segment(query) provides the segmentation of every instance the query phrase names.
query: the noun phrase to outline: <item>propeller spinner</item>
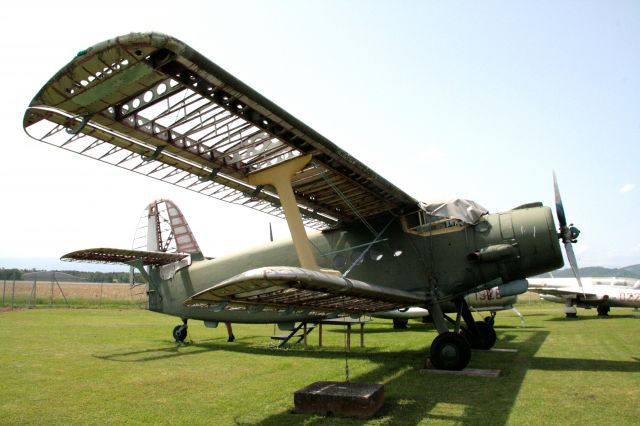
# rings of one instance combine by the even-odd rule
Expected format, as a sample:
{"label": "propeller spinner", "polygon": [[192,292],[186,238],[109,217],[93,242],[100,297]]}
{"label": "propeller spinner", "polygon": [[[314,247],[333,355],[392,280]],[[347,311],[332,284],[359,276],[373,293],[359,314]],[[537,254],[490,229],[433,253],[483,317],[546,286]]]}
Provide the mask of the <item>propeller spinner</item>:
{"label": "propeller spinner", "polygon": [[585,301],[586,297],[579,273],[577,261],[573,250],[572,243],[576,243],[580,232],[580,230],[571,224],[567,225],[565,213],[559,189],[555,172],[553,174],[556,212],[559,224],[559,232],[558,236],[563,242],[568,260],[574,275],[577,280],[581,290],[582,290]]}

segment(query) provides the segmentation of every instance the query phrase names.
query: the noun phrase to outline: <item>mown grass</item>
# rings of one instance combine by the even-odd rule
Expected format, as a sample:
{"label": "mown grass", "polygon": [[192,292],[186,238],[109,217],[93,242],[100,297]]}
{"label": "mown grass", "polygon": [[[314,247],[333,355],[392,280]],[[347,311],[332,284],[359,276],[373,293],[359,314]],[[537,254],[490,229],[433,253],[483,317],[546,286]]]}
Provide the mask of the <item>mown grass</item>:
{"label": "mown grass", "polygon": [[[292,414],[293,392],[318,380],[345,380],[344,338],[341,327],[325,328],[323,348],[318,348],[316,331],[310,337],[310,348],[305,352],[301,345],[278,350],[270,343],[273,325],[235,325],[236,343],[227,343],[224,327],[212,330],[193,320],[187,346],[177,346],[169,336],[177,319],[135,309],[34,309],[0,313],[0,418],[3,424],[152,424],[241,424],[264,425],[301,424],[360,424],[364,422],[340,418]],[[352,382],[385,383],[385,405],[376,417],[365,423],[377,425],[414,424],[636,424],[640,415],[640,368],[638,327],[640,320],[628,310],[614,309],[610,318],[601,319],[591,311],[572,321],[563,318],[561,305],[544,304],[518,306],[526,317],[526,327],[519,328],[519,319],[510,312],[499,314],[496,327],[499,341],[497,347],[518,349],[517,353],[474,353],[470,367],[503,369],[499,379],[424,374],[419,371],[435,333],[431,326],[412,321],[409,331],[393,331],[387,322],[379,320],[365,327],[365,348],[359,348],[355,337],[349,361]]]}

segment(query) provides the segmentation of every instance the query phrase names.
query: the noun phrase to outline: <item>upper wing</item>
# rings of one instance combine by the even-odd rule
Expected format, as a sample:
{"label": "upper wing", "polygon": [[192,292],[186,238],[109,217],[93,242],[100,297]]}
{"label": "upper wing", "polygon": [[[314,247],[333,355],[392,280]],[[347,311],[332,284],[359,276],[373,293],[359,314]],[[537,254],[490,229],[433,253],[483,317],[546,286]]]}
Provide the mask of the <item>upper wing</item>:
{"label": "upper wing", "polygon": [[183,303],[188,306],[228,304],[262,306],[278,309],[305,309],[320,312],[342,312],[358,314],[391,310],[409,306],[423,305],[425,301],[424,295],[369,284],[326,273],[295,267],[283,267],[267,267],[250,270],[226,280],[192,296]]}
{"label": "upper wing", "polygon": [[241,204],[282,217],[276,191],[249,185],[246,179],[251,173],[292,158],[308,154],[314,155],[311,164],[292,178],[292,185],[307,226],[318,228],[334,225],[338,222],[416,207],[416,201],[318,133],[177,39],[157,33],[133,33],[98,44],[82,52],[51,79],[34,98],[25,114],[23,124],[26,131],[33,138],[226,201]]}

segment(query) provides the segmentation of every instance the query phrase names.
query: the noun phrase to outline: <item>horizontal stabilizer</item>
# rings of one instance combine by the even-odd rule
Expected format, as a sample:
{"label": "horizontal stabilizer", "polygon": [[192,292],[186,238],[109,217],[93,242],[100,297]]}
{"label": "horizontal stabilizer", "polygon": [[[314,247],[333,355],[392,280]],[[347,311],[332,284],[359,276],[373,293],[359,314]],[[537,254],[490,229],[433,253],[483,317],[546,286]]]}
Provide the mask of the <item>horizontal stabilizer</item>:
{"label": "horizontal stabilizer", "polygon": [[117,264],[128,264],[134,261],[141,260],[145,266],[152,265],[158,266],[170,264],[181,260],[190,255],[183,253],[171,253],[109,248],[92,248],[71,252],[61,257],[61,260],[72,261]]}
{"label": "horizontal stabilizer", "polygon": [[253,269],[233,277],[194,295],[183,303],[188,306],[226,303],[238,305],[257,305],[278,308],[289,307],[324,312],[364,313],[391,310],[409,306],[419,306],[424,304],[425,300],[423,295],[371,284],[325,273],[296,267],[286,267],[281,266]]}

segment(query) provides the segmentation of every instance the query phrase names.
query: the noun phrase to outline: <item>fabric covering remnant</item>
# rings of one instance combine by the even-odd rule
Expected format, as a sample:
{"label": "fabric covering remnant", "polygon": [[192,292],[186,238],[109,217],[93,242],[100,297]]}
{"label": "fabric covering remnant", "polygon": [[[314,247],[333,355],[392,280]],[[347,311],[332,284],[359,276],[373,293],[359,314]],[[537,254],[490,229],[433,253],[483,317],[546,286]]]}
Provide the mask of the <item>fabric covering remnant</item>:
{"label": "fabric covering remnant", "polygon": [[476,224],[482,216],[488,214],[488,210],[472,200],[464,199],[451,199],[446,201],[420,202],[418,206],[428,214],[437,218],[452,219],[457,219],[469,224]]}

